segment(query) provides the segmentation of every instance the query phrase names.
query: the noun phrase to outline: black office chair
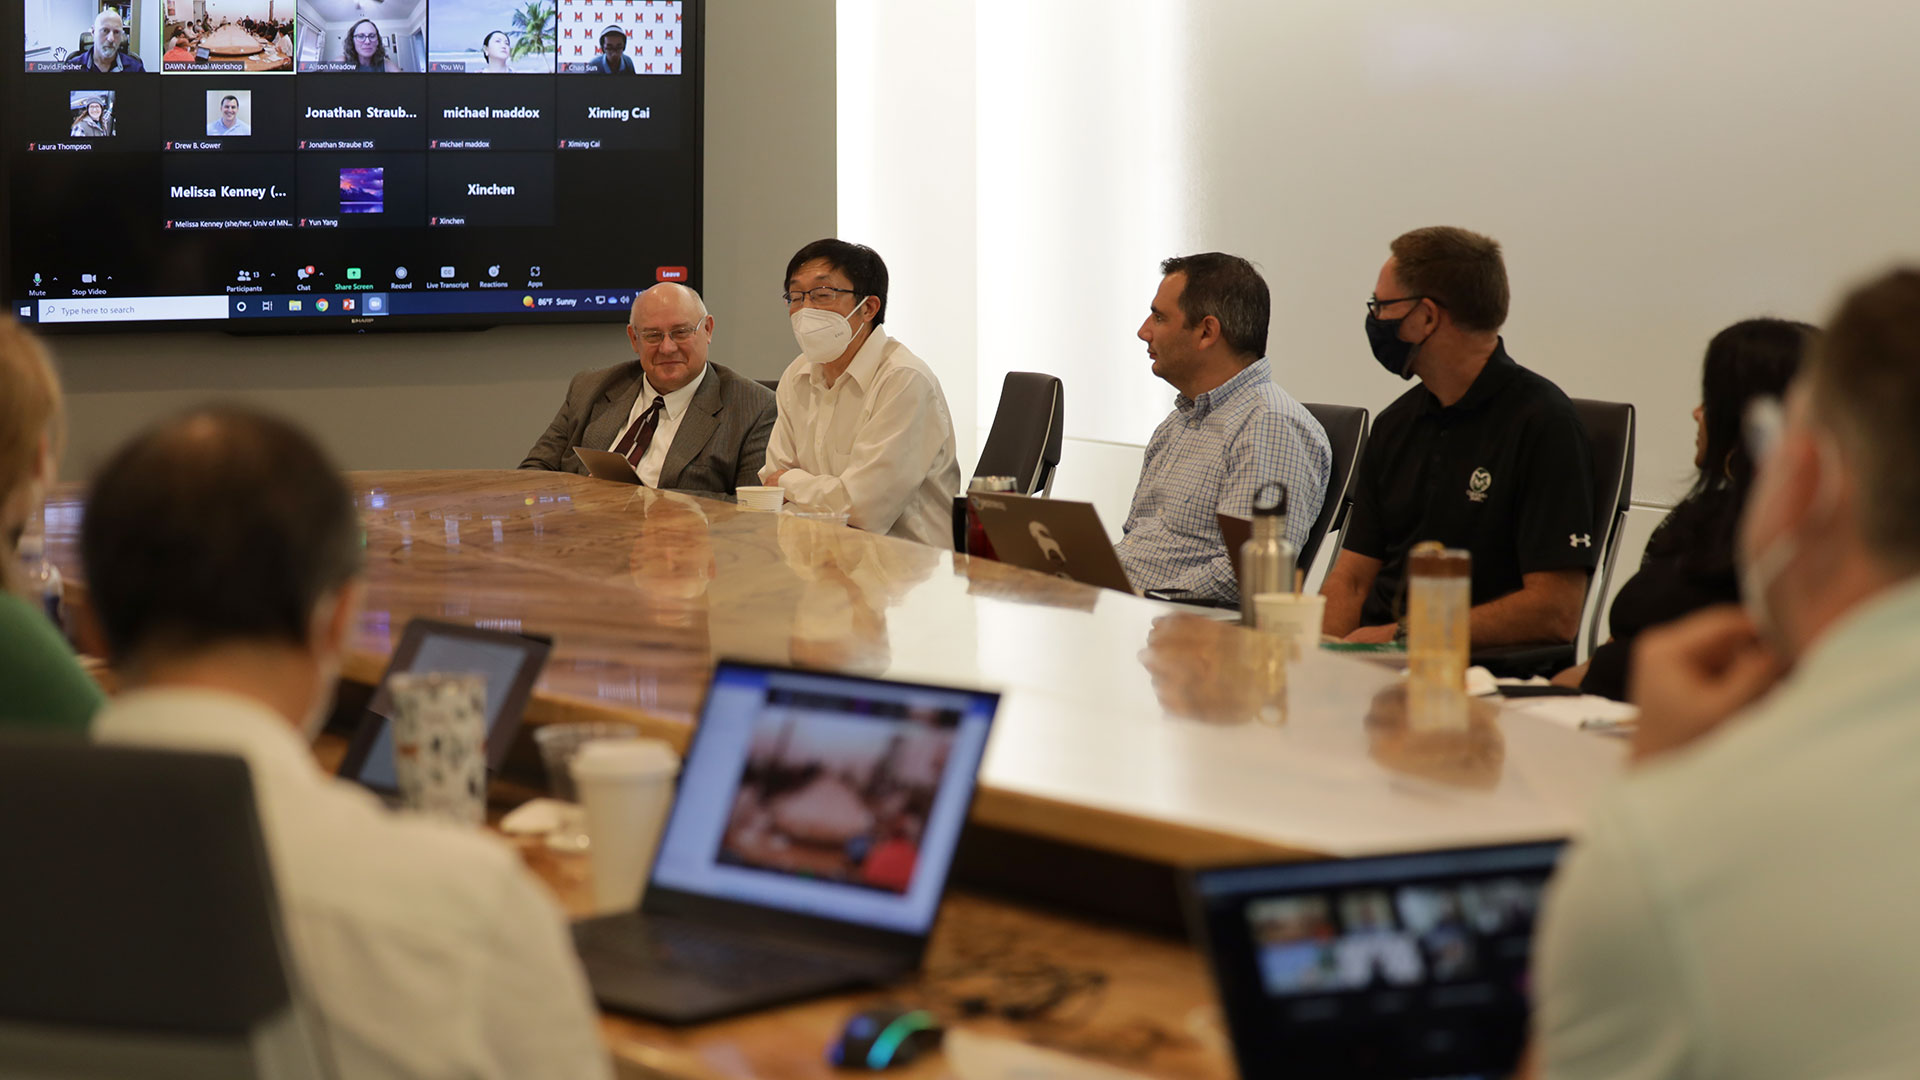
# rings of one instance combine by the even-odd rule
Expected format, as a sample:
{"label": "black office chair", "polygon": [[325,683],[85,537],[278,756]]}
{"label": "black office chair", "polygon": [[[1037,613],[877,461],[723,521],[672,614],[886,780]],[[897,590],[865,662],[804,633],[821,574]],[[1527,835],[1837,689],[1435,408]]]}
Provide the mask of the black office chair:
{"label": "black office chair", "polygon": [[1011,372],[1006,375],[993,423],[976,465],[974,476],[1014,476],[1019,495],[1048,495],[1055,471],[1062,455],[1064,420],[1064,390],[1062,381],[1055,376],[1029,372]]}
{"label": "black office chair", "polygon": [[314,1013],[295,991],[247,765],[232,756],[98,746],[14,735],[0,740],[0,821],[6,822],[8,882],[0,896],[0,1073],[65,1080],[117,1076],[152,1078],[317,1078],[331,1075]]}
{"label": "black office chair", "polygon": [[1368,439],[1371,413],[1363,407],[1302,402],[1304,408],[1321,424],[1328,437],[1332,452],[1328,484],[1319,514],[1308,533],[1297,560],[1297,566],[1304,571],[1310,570],[1326,536],[1342,528],[1347,514],[1353,504],[1352,480]]}
{"label": "black office chair", "polygon": [[[1631,498],[1636,436],[1636,413],[1632,404],[1573,398],[1572,403],[1588,437],[1594,465],[1596,510],[1594,521],[1601,534],[1592,538],[1600,552],[1581,617],[1588,627],[1589,645],[1598,641],[1605,615],[1605,603]],[[1474,651],[1473,662],[1487,667],[1494,675],[1523,678],[1538,675],[1552,675],[1575,664],[1577,642],[1566,644],[1506,647]]]}

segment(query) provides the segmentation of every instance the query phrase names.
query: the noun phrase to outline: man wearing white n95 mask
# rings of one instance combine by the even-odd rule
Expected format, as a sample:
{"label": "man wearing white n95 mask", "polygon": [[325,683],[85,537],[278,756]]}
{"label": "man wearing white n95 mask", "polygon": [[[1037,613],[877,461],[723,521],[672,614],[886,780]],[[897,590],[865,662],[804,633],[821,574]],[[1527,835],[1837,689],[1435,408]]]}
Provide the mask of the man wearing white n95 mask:
{"label": "man wearing white n95 mask", "polygon": [[872,248],[825,238],[803,247],[788,263],[784,296],[801,353],[782,375],[777,392],[778,415],[760,476],[763,484],[783,487],[788,501],[848,514],[851,526],[939,547],[952,547],[952,501],[961,487],[953,427],[941,385],[928,366],[883,330],[888,282],[886,265]]}

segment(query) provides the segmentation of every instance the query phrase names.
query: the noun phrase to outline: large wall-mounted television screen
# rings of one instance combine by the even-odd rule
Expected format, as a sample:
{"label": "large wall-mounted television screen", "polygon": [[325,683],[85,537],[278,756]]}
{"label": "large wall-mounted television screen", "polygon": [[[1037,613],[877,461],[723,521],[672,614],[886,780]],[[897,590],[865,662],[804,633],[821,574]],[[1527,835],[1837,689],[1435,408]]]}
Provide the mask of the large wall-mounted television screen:
{"label": "large wall-mounted television screen", "polygon": [[622,319],[635,292],[659,281],[701,281],[702,0],[0,0],[0,26],[25,48],[20,63],[0,65],[0,138],[5,214],[0,220],[0,294],[15,317],[48,330],[225,329],[242,332],[409,329]]}

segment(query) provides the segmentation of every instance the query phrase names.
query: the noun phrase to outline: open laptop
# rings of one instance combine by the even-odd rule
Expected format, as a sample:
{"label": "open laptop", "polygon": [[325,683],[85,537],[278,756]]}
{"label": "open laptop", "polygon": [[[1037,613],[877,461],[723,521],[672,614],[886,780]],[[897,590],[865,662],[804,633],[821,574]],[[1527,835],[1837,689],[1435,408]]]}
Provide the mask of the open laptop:
{"label": "open laptop", "polygon": [[1097,586],[1130,593],[1135,591],[1093,504],[995,492],[977,492],[968,496],[1000,562]]}
{"label": "open laptop", "polygon": [[579,446],[575,446],[573,452],[591,476],[600,479],[643,486],[643,482],[629,461],[621,454]]}
{"label": "open laptop", "polygon": [[639,909],[575,923],[575,940],[595,995],[604,1007],[670,1023],[690,1023],[843,989],[888,982],[917,968],[940,904],[998,702],[997,694],[721,661],[717,666]]}
{"label": "open laptop", "polygon": [[338,769],[337,776],[355,781],[392,801],[399,797],[391,730],[392,700],[388,680],[397,672],[479,672],[486,678],[487,763],[490,772],[497,772],[511,746],[531,691],[551,651],[551,640],[543,636],[515,634],[417,618],[409,621]]}
{"label": "open laptop", "polygon": [[1507,1077],[1514,1074],[1527,1034],[1532,933],[1541,895],[1565,844],[1553,842],[1197,871],[1189,880],[1189,920],[1210,961],[1241,1076],[1399,1080],[1441,1077]]}

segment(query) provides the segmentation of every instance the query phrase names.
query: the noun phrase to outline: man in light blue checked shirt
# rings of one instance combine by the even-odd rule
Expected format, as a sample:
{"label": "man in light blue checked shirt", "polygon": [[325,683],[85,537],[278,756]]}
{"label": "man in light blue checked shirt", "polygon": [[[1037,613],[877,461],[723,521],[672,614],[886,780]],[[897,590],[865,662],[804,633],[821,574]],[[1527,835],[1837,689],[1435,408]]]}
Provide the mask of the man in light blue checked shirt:
{"label": "man in light blue checked shirt", "polygon": [[1179,391],[1174,412],[1158,426],[1148,445],[1141,477],[1116,551],[1134,586],[1231,603],[1239,598],[1237,584],[1217,521],[1218,512],[1248,517],[1256,491],[1271,480],[1285,483],[1289,494],[1287,538],[1298,549],[1322,507],[1330,474],[1332,452],[1326,433],[1310,413],[1273,381],[1265,352],[1271,300],[1264,280],[1246,259],[1215,252],[1171,258],[1162,263],[1163,280],[1138,336],[1147,343],[1153,372]]}

